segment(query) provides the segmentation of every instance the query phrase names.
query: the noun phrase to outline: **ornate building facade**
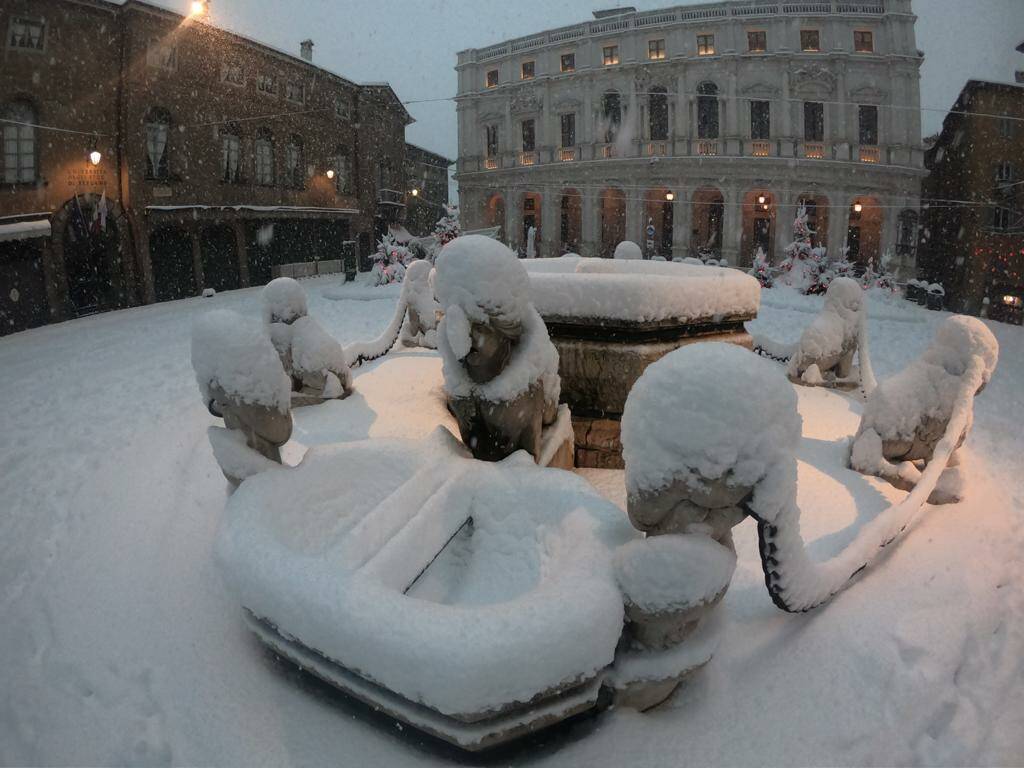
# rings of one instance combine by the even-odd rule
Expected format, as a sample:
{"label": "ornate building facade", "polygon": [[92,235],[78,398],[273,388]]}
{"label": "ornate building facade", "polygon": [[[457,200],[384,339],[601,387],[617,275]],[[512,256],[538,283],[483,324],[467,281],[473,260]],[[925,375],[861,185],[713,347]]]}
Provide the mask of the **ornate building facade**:
{"label": "ornate building facade", "polygon": [[911,0],[820,0],[813,2],[736,0],[642,12],[627,8],[595,13],[592,21],[458,53],[458,181],[463,224],[466,229],[501,226],[504,240],[522,247],[532,226],[541,256],[570,252],[607,256],[623,238],[640,243],[648,255],[683,256],[712,251],[732,264],[748,265],[759,246],[778,263],[789,240],[798,204],[806,204],[816,242],[834,250],[848,245],[851,259],[865,263],[894,247],[904,273],[912,274],[923,163],[920,121],[919,70],[924,56],[917,50]]}

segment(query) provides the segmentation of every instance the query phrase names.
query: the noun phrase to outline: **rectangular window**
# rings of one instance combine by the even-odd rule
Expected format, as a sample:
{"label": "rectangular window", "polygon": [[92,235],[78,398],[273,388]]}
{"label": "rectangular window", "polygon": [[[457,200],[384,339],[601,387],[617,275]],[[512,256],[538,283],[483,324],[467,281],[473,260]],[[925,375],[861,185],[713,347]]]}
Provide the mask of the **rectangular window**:
{"label": "rectangular window", "polygon": [[861,105],[859,108],[859,143],[862,145],[874,146],[878,144],[878,107],[871,105]]}
{"label": "rectangular window", "polygon": [[223,133],[221,137],[222,145],[222,181],[230,183],[237,183],[240,179],[240,167],[241,143],[240,138],[237,134],[231,133]]}
{"label": "rectangular window", "polygon": [[665,39],[657,39],[655,40],[650,40],[648,46],[648,58],[651,60],[662,60],[666,58]]}
{"label": "rectangular window", "polygon": [[302,161],[302,153],[301,148],[296,142],[290,142],[286,147],[285,161],[286,179],[287,183],[292,187],[301,188],[303,184]]}
{"label": "rectangular window", "polygon": [[347,153],[339,150],[339,154],[334,159],[334,163],[336,171],[335,185],[338,192],[342,194],[351,194],[351,175],[350,159]]}
{"label": "rectangular window", "polygon": [[498,156],[498,125],[488,125],[486,128],[486,157],[491,158]]}
{"label": "rectangular window", "polygon": [[1003,161],[998,164],[996,174],[996,182],[1012,182],[1014,178],[1014,169],[1012,163],[1008,161]]}
{"label": "rectangular window", "polygon": [[854,48],[855,52],[869,53],[873,53],[873,32],[869,31],[859,31],[854,31]]}
{"label": "rectangular window", "polygon": [[10,22],[8,38],[8,47],[16,50],[43,51],[45,47],[45,38],[46,26],[43,20],[13,17]]}
{"label": "rectangular window", "polygon": [[269,186],[274,184],[274,168],[273,145],[269,139],[263,138],[255,140],[255,162],[256,180],[257,184]]}
{"label": "rectangular window", "polygon": [[603,66],[619,65],[619,45],[603,46]]}
{"label": "rectangular window", "polygon": [[535,148],[535,121],[532,119],[522,121],[522,150],[525,152],[532,152]]}
{"label": "rectangular window", "polygon": [[751,101],[751,138],[754,140],[769,140],[770,136],[770,102],[766,101]]}
{"label": "rectangular window", "polygon": [[169,167],[167,149],[167,145],[169,134],[169,123],[161,121],[156,121],[145,124],[146,144],[147,178],[152,179],[167,179],[169,175]]}
{"label": "rectangular window", "polygon": [[148,66],[169,71],[176,71],[177,61],[176,48],[172,45],[165,43],[159,39],[154,39],[149,42],[147,49],[147,62]]}
{"label": "rectangular window", "polygon": [[521,63],[521,79],[526,80],[535,78],[535,61],[526,61]]}
{"label": "rectangular window", "polygon": [[750,31],[747,33],[748,41],[748,52],[766,52],[767,48],[766,31]]}
{"label": "rectangular window", "polygon": [[305,102],[305,88],[304,83],[295,81],[289,81],[286,85],[285,92],[285,96],[287,100],[295,103],[302,104]]}
{"label": "rectangular window", "polygon": [[801,50],[805,52],[818,52],[821,50],[820,45],[820,32],[817,30],[801,30],[800,34],[801,44]]}
{"label": "rectangular window", "polygon": [[560,71],[564,73],[575,72],[575,53],[568,53],[566,54],[562,54],[560,58]]}
{"label": "rectangular window", "polygon": [[244,72],[240,64],[226,64],[222,66],[221,77],[221,81],[228,84],[236,86],[244,86],[245,82]]}
{"label": "rectangular window", "polygon": [[706,35],[697,35],[697,50],[699,56],[712,55],[715,53],[714,34],[708,34]]}
{"label": "rectangular window", "polygon": [[498,86],[499,80],[499,73],[497,69],[487,71],[486,76],[486,88],[494,88]]}
{"label": "rectangular window", "polygon": [[262,74],[257,76],[256,87],[258,92],[265,95],[277,95],[277,81],[275,77],[271,75]]}
{"label": "rectangular window", "polygon": [[576,138],[575,113],[561,114],[560,120],[561,134],[561,146],[565,148],[575,147],[576,143]]}
{"label": "rectangular window", "polygon": [[1000,135],[1004,138],[1013,138],[1015,121],[1007,115],[1004,114],[999,120],[999,129]]}
{"label": "rectangular window", "polygon": [[[29,183],[35,181],[35,129],[29,126],[8,124],[2,126],[4,165],[4,183],[12,184],[17,183]],[[16,115],[16,119],[22,116]]]}
{"label": "rectangular window", "polygon": [[804,102],[804,140],[810,142],[824,142],[824,111],[822,103],[810,102]]}
{"label": "rectangular window", "polygon": [[1006,208],[998,207],[993,209],[993,228],[1000,231],[1005,231],[1010,229],[1011,211]]}
{"label": "rectangular window", "polygon": [[351,102],[347,97],[341,96],[337,96],[335,102],[335,117],[346,122],[351,119]]}

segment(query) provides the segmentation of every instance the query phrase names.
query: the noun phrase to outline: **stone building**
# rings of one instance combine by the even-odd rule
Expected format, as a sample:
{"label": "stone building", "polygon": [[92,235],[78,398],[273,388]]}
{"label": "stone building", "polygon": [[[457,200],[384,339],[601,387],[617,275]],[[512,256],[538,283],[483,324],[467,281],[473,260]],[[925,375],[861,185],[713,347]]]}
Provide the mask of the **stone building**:
{"label": "stone building", "polygon": [[779,262],[800,201],[807,204],[817,241],[835,250],[848,243],[852,259],[864,263],[899,243],[903,270],[911,272],[923,160],[919,108],[919,70],[924,56],[917,50],[911,0],[823,0],[795,3],[778,0],[736,0],[642,12],[629,8],[594,13],[594,20],[458,53],[459,192],[464,227],[502,226],[504,239],[522,247],[529,227],[535,226],[542,256],[570,251],[606,257],[623,238],[640,243],[649,255],[684,256],[709,248],[735,264],[749,264],[758,245]]}
{"label": "stone building", "polygon": [[107,309],[196,295],[205,287],[221,290],[265,283],[279,264],[339,259],[341,241],[357,240],[365,269],[377,236],[404,215],[405,127],[412,119],[387,84],[360,85],[314,65],[311,40],[296,57],[213,26],[200,17],[190,18],[135,0],[117,6],[102,0],[8,0],[0,6],[0,29],[5,33],[0,70],[0,116],[4,150],[0,160],[0,333]]}
{"label": "stone building", "polygon": [[934,201],[964,201],[947,205],[937,202],[925,208],[919,258],[921,277],[944,286],[947,306],[954,311],[978,315],[985,310],[991,318],[1021,323],[1024,306],[1024,86],[971,80],[966,84],[945,121],[937,142],[927,153],[926,164],[930,172],[923,185],[923,196]]}
{"label": "stone building", "polygon": [[[429,235],[437,222],[444,214],[449,201],[449,169],[454,161],[411,143],[406,143],[406,176],[410,193],[407,197],[406,226],[413,235],[420,236]],[[413,188],[418,194],[411,195]]]}

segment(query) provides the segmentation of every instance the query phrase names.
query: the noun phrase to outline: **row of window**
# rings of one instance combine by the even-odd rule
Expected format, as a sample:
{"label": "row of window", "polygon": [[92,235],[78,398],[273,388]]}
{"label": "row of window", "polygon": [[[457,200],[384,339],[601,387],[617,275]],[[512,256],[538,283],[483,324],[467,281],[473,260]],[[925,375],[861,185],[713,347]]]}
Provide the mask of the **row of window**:
{"label": "row of window", "polygon": [[[805,52],[818,52],[822,51],[820,29],[802,29],[800,33],[801,50]],[[755,53],[766,52],[768,48],[767,32],[762,30],[747,31],[747,51]],[[874,53],[873,32],[869,30],[854,30],[854,51],[860,53]],[[716,53],[715,34],[698,34],[695,38],[698,56],[710,56]],[[666,42],[664,38],[648,40],[647,59],[654,61],[663,60],[667,57]],[[602,66],[612,66],[620,63],[619,48],[617,44],[604,45],[602,51]],[[575,53],[566,53],[560,55],[560,72],[569,73],[576,71]],[[520,73],[520,80],[530,80],[536,76],[536,63],[533,59],[521,62]],[[499,69],[493,69],[486,72],[486,87],[491,88],[499,86]]]}
{"label": "row of window", "polygon": [[[697,112],[697,131],[699,139],[718,139],[720,131],[719,106],[716,86],[712,83],[705,83],[698,87]],[[669,110],[668,95],[664,88],[655,87],[648,97],[648,133],[651,141],[669,140]],[[604,143],[615,142],[622,120],[622,106],[619,92],[609,91],[602,96],[600,129]],[[820,102],[805,102],[803,111],[804,119],[804,141],[809,142],[823,142],[825,138],[824,104]],[[750,139],[755,140],[769,140],[771,136],[771,103],[767,101],[750,101]],[[861,145],[874,146],[879,144],[878,107],[873,105],[858,105],[859,139]],[[576,113],[560,114],[560,138],[562,149],[576,146]],[[533,118],[521,121],[522,140],[521,147],[525,153],[536,150],[536,124]],[[487,157],[496,157],[498,153],[498,125],[486,125],[485,129]]]}

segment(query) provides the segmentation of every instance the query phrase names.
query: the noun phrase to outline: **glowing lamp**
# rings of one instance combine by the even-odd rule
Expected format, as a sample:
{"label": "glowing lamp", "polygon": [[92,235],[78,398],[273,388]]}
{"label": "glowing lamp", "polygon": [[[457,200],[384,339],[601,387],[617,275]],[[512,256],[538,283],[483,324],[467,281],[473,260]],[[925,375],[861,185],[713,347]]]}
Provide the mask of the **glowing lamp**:
{"label": "glowing lamp", "polygon": [[89,157],[90,162],[94,166],[98,166],[102,160],[102,154],[96,148],[90,152]]}
{"label": "glowing lamp", "polygon": [[665,194],[665,199],[670,202],[674,201],[675,197],[674,193],[670,191]]}
{"label": "glowing lamp", "polygon": [[417,197],[419,193],[419,190],[415,188],[411,189],[411,194],[413,197]]}
{"label": "glowing lamp", "polygon": [[758,196],[757,200],[758,204],[763,205],[767,204],[766,203],[766,196],[762,194]]}
{"label": "glowing lamp", "polygon": [[206,0],[192,0],[190,7],[190,15],[195,16],[206,15],[208,8]]}
{"label": "glowing lamp", "polygon": [[854,212],[859,213],[861,213],[863,209],[863,205],[859,202],[858,202],[854,204],[853,208]]}
{"label": "glowing lamp", "polygon": [[326,177],[329,179],[334,179],[335,175],[335,171],[332,169],[328,169],[326,172]]}

